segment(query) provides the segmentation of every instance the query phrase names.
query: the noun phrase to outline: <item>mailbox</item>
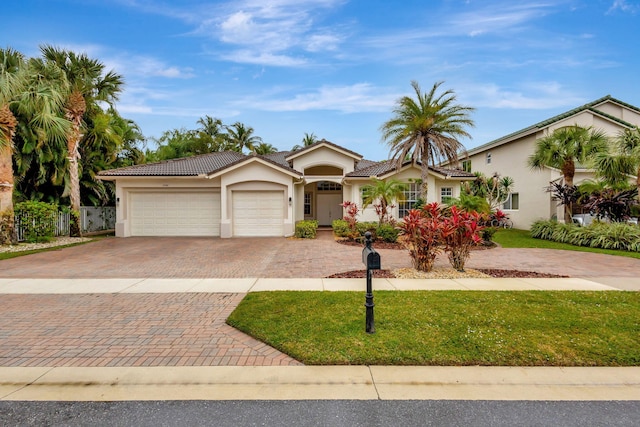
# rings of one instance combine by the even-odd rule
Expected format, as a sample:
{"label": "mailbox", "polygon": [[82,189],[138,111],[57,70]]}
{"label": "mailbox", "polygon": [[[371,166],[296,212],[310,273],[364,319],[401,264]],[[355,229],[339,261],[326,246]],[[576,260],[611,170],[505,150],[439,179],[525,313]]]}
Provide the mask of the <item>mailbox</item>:
{"label": "mailbox", "polygon": [[367,269],[374,270],[381,270],[381,262],[379,253],[374,250],[373,248],[369,247],[365,247],[362,253],[363,263]]}

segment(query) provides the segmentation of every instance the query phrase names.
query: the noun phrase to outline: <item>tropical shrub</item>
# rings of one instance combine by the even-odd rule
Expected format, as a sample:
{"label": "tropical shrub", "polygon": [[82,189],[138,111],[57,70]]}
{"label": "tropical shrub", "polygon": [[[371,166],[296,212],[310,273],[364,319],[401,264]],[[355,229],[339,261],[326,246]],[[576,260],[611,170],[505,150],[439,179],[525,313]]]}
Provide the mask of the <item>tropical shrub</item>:
{"label": "tropical shrub", "polygon": [[608,249],[616,249],[636,252],[640,252],[640,228],[632,224],[620,223],[605,223],[596,221],[585,227],[581,227],[571,224],[562,224],[555,221],[547,220],[541,220],[534,223],[531,228],[530,232],[532,237],[572,244],[580,246]]}
{"label": "tropical shrub", "polygon": [[318,222],[317,220],[303,220],[297,222],[295,228],[295,237],[300,238],[307,238],[312,239],[316,238],[317,234]]}
{"label": "tropical shrub", "polygon": [[445,250],[448,254],[448,258],[453,268],[459,271],[464,271],[465,264],[470,254],[471,247],[475,246],[482,241],[479,233],[482,228],[480,225],[480,215],[476,212],[469,212],[463,211],[455,206],[451,206],[449,210],[449,215],[445,216],[443,220],[444,223],[442,236],[446,246]]}
{"label": "tropical shrub", "polygon": [[357,217],[359,209],[356,203],[349,201],[344,201],[341,205],[345,210],[345,214],[343,218],[347,222],[349,229],[350,233],[346,237],[354,239],[360,235],[357,228]]}
{"label": "tropical shrub", "polygon": [[443,230],[442,211],[437,203],[432,203],[424,206],[421,210],[413,209],[409,210],[403,221],[399,223],[399,228],[403,237],[403,242],[408,250],[411,258],[413,267],[418,270],[428,272],[432,270],[436,257],[444,249],[442,236]]}
{"label": "tropical shrub", "polygon": [[400,231],[398,228],[393,225],[389,224],[383,224],[377,227],[375,232],[376,238],[385,242],[394,243],[397,241]]}
{"label": "tropical shrub", "polygon": [[24,233],[24,238],[28,243],[43,242],[48,242],[52,240],[55,234],[55,226],[58,214],[58,208],[56,205],[43,202],[31,201],[28,201],[15,204],[15,211],[16,217],[20,218],[20,226]]}
{"label": "tropical shrub", "polygon": [[349,224],[346,220],[342,219],[337,219],[332,221],[332,229],[336,236],[341,237],[347,237],[351,234],[351,230],[350,229]]}

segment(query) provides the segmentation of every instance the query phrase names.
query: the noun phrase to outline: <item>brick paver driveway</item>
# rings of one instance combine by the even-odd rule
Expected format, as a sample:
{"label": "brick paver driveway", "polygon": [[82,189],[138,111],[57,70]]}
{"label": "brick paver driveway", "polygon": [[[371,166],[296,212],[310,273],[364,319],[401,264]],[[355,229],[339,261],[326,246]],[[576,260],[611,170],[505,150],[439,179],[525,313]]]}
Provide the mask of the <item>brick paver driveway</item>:
{"label": "brick paver driveway", "polygon": [[[361,255],[362,248],[335,243],[331,232],[320,232],[317,240],[274,238],[235,238],[231,239],[209,238],[151,237],[109,238],[83,245],[0,261],[0,277],[63,278],[229,278],[258,277],[262,278],[303,277],[324,277],[336,273],[364,268]],[[409,267],[410,261],[407,252],[402,250],[380,250],[384,268]]]}

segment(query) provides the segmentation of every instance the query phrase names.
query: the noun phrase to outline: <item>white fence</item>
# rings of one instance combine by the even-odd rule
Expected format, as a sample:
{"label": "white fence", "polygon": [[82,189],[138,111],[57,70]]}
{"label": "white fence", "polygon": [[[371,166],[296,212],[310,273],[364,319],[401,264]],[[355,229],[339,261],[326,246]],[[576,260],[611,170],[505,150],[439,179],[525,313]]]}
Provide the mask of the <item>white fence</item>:
{"label": "white fence", "polygon": [[[80,208],[80,225],[83,233],[87,233],[100,231],[111,230],[115,228],[116,216],[115,207],[96,207],[84,206]],[[54,236],[69,236],[70,213],[59,212],[54,225]],[[15,228],[18,241],[24,241],[25,228],[23,224],[30,219],[17,216],[15,218]]]}

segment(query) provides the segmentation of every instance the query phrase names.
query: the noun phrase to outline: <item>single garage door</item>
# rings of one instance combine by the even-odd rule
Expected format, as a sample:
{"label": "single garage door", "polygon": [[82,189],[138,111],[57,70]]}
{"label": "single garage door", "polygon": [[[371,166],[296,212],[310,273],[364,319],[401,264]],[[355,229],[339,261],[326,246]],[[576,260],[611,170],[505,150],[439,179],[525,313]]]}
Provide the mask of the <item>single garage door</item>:
{"label": "single garage door", "polygon": [[234,236],[283,236],[284,206],[284,191],[233,191],[233,232]]}
{"label": "single garage door", "polygon": [[220,204],[220,193],[212,192],[133,192],[130,198],[131,206],[130,210],[131,216],[131,235],[136,236],[219,236],[221,211]]}

